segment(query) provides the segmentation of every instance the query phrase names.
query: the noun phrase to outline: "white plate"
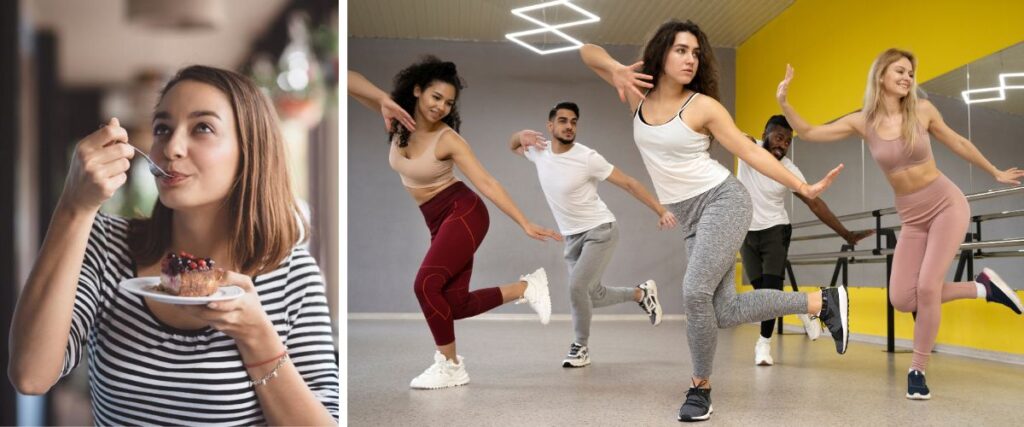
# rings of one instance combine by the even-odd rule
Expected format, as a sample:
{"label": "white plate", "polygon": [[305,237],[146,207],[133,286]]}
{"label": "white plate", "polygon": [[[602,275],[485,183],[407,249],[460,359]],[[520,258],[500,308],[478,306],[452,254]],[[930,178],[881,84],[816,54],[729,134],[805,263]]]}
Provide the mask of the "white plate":
{"label": "white plate", "polygon": [[160,282],[160,277],[150,276],[128,279],[122,281],[119,286],[124,290],[139,295],[150,298],[156,301],[170,304],[185,305],[199,305],[206,304],[210,302],[231,300],[241,296],[245,293],[240,287],[234,286],[221,286],[214,294],[203,297],[186,297],[170,295],[155,289]]}

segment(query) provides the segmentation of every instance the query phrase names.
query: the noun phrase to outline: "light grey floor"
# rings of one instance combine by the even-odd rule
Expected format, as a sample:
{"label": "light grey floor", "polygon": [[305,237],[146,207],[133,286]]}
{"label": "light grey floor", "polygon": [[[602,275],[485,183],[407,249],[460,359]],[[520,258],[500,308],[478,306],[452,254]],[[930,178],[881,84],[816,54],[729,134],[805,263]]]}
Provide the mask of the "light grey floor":
{"label": "light grey floor", "polygon": [[[455,324],[460,354],[465,357],[471,384],[438,391],[409,390],[408,383],[432,362],[433,344],[424,321],[402,320],[348,321],[348,423],[355,426],[404,425],[467,426],[550,426],[583,425],[621,426],[678,425],[676,415],[688,385],[690,366],[683,321],[667,321],[656,328],[639,321],[594,322],[590,342],[593,365],[580,369],[564,369],[559,366],[572,338],[569,321],[553,321],[545,327],[538,322],[467,319]],[[715,372],[712,378],[714,415],[708,425],[1024,425],[1024,367],[935,353],[927,374],[933,397],[931,401],[909,401],[904,398],[910,353],[886,354],[880,346],[851,342],[847,355],[836,355],[833,343],[825,336],[813,343],[801,335],[789,333],[773,338],[774,367],[753,366],[753,346],[760,330],[752,324],[719,332]]]}

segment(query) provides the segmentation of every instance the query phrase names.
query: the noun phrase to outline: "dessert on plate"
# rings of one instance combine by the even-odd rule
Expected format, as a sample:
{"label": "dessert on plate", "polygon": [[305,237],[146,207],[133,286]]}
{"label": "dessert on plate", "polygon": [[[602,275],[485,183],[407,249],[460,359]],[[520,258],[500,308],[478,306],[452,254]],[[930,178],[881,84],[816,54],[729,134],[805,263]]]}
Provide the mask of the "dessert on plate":
{"label": "dessert on plate", "polygon": [[214,261],[209,258],[200,258],[182,251],[178,253],[171,253],[161,261],[161,270],[160,283],[156,289],[172,295],[187,297],[202,297],[211,295],[217,291],[224,276],[224,271],[215,267]]}

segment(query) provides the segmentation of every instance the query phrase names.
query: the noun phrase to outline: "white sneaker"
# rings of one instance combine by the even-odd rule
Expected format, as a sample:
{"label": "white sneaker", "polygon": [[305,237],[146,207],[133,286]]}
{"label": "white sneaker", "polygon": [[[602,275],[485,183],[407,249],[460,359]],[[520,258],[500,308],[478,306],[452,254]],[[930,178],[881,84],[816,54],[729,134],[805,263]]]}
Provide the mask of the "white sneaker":
{"label": "white sneaker", "polygon": [[457,356],[458,364],[451,362],[442,354],[436,350],[434,357],[434,363],[421,374],[411,381],[410,387],[414,389],[439,389],[463,385],[469,383],[470,379],[464,367],[464,358],[461,356]]}
{"label": "white sneaker", "polygon": [[663,312],[657,295],[658,293],[657,286],[654,280],[647,280],[647,281],[637,286],[642,292],[642,297],[638,304],[648,316],[652,325],[657,326],[661,323]]}
{"label": "white sneaker", "polygon": [[587,346],[572,342],[569,352],[563,362],[562,367],[567,368],[577,368],[584,367],[590,364],[589,352]]}
{"label": "white sneaker", "polygon": [[514,303],[519,304],[524,302],[528,303],[532,309],[536,311],[540,317],[541,324],[549,324],[551,313],[551,304],[547,277],[544,268],[540,268],[532,273],[520,277],[520,280],[527,282],[527,287],[522,297]]}
{"label": "white sneaker", "polygon": [[761,366],[770,366],[774,363],[770,353],[770,340],[760,336],[757,343],[755,346],[755,364]]}
{"label": "white sneaker", "polygon": [[803,324],[804,327],[809,339],[813,341],[820,337],[822,330],[821,323],[816,319],[812,319],[806,314],[799,314],[797,316]]}

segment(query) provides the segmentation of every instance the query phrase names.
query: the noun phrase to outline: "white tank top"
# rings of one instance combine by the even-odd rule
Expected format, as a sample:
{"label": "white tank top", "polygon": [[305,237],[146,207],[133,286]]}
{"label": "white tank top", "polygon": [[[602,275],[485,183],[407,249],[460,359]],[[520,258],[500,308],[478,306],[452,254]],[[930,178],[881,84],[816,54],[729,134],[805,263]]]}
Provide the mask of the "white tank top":
{"label": "white tank top", "polygon": [[709,156],[710,137],[692,130],[681,119],[681,113],[698,94],[694,93],[687,100],[671,120],[664,124],[652,126],[644,122],[641,117],[642,99],[634,116],[633,125],[634,139],[650,176],[660,203],[664,205],[680,202],[701,194],[722,183],[730,175],[730,171]]}

